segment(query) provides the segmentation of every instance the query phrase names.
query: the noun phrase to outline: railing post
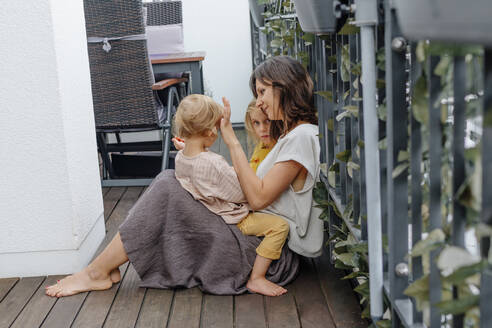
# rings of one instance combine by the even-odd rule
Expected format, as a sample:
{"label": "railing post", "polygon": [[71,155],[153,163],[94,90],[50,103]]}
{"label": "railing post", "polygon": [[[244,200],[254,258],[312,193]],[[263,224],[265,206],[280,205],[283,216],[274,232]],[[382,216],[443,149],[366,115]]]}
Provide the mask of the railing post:
{"label": "railing post", "polygon": [[364,89],[363,101],[364,107],[364,140],[366,183],[371,189],[366,191],[368,219],[368,234],[370,287],[371,307],[371,316],[375,322],[383,316],[383,301],[382,246],[381,223],[379,161],[378,136],[378,120],[376,108],[376,71],[374,31],[378,21],[376,0],[356,0],[356,25],[360,26],[361,32],[362,82]]}
{"label": "railing post", "polygon": [[[465,151],[465,124],[466,120],[465,115],[465,103],[466,69],[465,58],[461,56],[454,57],[454,77],[453,75],[454,89],[453,118],[453,175],[453,194],[456,195],[460,187],[465,181],[465,159],[464,155]],[[466,224],[466,209],[456,198],[453,203],[452,240],[453,245],[463,247],[466,245],[464,240]],[[464,315],[453,315],[453,328],[463,328]],[[458,299],[458,289],[455,285],[453,288],[453,297]]]}
{"label": "railing post", "polygon": [[[484,101],[482,147],[482,167],[483,171],[482,182],[482,204],[481,221],[485,224],[492,225],[492,190],[490,187],[492,184],[492,154],[490,150],[492,149],[492,48],[485,48],[484,65],[485,69],[484,76]],[[492,313],[490,303],[492,296],[492,271],[490,266],[482,271],[481,280],[480,303],[480,324],[481,328],[492,327]],[[490,251],[490,237],[486,237],[481,239],[481,254],[483,259],[487,259]]]}
{"label": "railing post", "polygon": [[[406,45],[399,28],[395,12],[391,5],[391,1],[385,0],[385,35],[386,83],[387,115],[386,129],[387,147],[387,204],[388,208],[387,217],[388,229],[387,227],[389,252],[388,261],[389,295],[392,304],[397,300],[405,297],[403,293],[408,284],[408,277],[401,275],[397,275],[396,266],[401,263],[405,263],[408,252],[408,209],[407,169],[397,177],[392,177],[393,171],[397,164],[399,152],[407,149],[407,127],[408,117],[406,95],[406,73],[405,69],[406,59]],[[401,322],[393,305],[392,322],[393,327],[399,327]]]}
{"label": "railing post", "polygon": [[[422,132],[420,123],[411,113],[411,147],[410,151],[411,189],[411,213],[412,235],[412,247],[420,241],[422,237],[422,190],[421,186],[422,178]],[[416,81],[417,74],[421,72],[422,68],[416,58],[416,45],[414,42],[411,47],[411,89],[412,94]],[[415,281],[421,278],[423,275],[422,256],[411,258],[412,271],[411,280]],[[414,322],[422,322],[423,317],[421,312],[416,310],[415,301],[413,299],[413,315]]]}
{"label": "railing post", "polygon": [[[441,145],[442,141],[441,108],[440,103],[436,104],[440,91],[440,77],[434,74],[434,71],[439,62],[440,58],[432,55],[428,64],[429,94],[429,148],[430,168],[429,177],[430,181],[429,194],[429,225],[430,231],[441,228],[442,224],[441,201],[441,161],[442,149]],[[436,264],[437,258],[440,250],[434,250],[430,252],[430,279],[429,277],[430,293],[429,300],[431,305],[430,314],[430,322],[431,328],[438,328],[441,324],[441,314],[438,308],[432,305],[441,301],[440,272]]]}

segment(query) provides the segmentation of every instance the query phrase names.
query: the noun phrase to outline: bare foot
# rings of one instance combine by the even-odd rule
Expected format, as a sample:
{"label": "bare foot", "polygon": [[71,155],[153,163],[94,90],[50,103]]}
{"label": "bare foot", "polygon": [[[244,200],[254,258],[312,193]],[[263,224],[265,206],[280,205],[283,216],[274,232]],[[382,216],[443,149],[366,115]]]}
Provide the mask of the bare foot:
{"label": "bare foot", "polygon": [[118,283],[121,279],[121,274],[119,268],[116,268],[110,272],[110,278],[113,283]]}
{"label": "bare foot", "polygon": [[246,286],[251,292],[262,294],[268,296],[279,296],[284,294],[288,291],[286,289],[270,281],[263,277],[252,279],[251,277]]}
{"label": "bare foot", "polygon": [[103,290],[108,289],[113,285],[110,275],[104,274],[92,269],[86,268],[85,269],[73,275],[68,276],[58,282],[54,285],[46,287],[46,295],[54,297],[61,297],[68,296],[91,290]]}

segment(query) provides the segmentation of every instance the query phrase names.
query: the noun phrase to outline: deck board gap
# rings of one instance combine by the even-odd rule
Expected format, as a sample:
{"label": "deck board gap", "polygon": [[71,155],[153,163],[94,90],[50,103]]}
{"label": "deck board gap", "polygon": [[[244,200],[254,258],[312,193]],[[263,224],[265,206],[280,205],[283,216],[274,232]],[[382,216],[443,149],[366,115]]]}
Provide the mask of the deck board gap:
{"label": "deck board gap", "polygon": [[[20,280],[20,278],[17,278],[15,282],[13,282],[13,283],[5,293],[5,295],[2,295],[4,296],[0,298],[0,303],[7,297],[10,292],[17,284]],[[8,279],[10,278],[5,278]]]}
{"label": "deck board gap", "polygon": [[171,303],[170,310],[169,308],[169,313],[166,324],[166,328],[168,328],[170,323],[172,314],[174,309],[175,303],[176,292],[174,289],[173,292]]}
{"label": "deck board gap", "polygon": [[45,276],[41,281],[38,286],[38,287],[34,289],[34,290],[28,299],[25,303],[12,321],[9,325],[9,327],[14,323],[21,314],[25,308],[29,303],[33,297],[36,293],[36,291],[40,288],[47,277]]}

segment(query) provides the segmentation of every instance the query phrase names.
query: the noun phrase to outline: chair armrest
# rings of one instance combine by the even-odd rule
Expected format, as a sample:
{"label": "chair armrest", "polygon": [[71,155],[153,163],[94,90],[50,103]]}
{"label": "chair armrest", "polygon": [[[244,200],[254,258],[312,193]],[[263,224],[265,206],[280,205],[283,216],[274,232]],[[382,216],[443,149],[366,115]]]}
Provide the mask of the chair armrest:
{"label": "chair armrest", "polygon": [[173,85],[175,85],[183,82],[187,82],[189,80],[186,78],[170,78],[172,79],[168,79],[162,80],[153,84],[152,86],[152,90],[161,90]]}

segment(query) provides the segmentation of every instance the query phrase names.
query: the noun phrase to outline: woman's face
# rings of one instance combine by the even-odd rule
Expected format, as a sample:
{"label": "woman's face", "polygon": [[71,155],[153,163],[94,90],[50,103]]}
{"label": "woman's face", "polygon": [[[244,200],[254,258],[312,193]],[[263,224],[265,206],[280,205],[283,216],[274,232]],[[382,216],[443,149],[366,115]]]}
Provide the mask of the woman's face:
{"label": "woman's face", "polygon": [[264,84],[259,80],[257,78],[256,83],[256,87],[257,97],[256,106],[262,110],[264,114],[265,113],[269,120],[283,120],[279,103],[280,96],[278,90],[274,89],[272,85]]}
{"label": "woman's face", "polygon": [[266,145],[270,145],[271,141],[270,136],[270,121],[268,118],[261,110],[257,109],[258,110],[253,110],[250,114],[251,124],[257,137]]}

